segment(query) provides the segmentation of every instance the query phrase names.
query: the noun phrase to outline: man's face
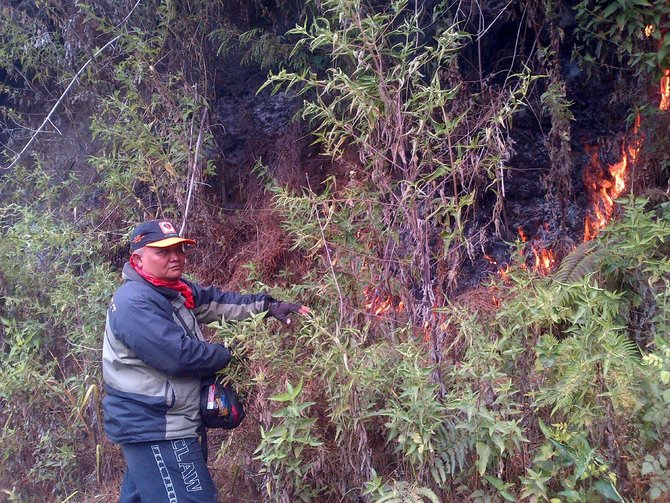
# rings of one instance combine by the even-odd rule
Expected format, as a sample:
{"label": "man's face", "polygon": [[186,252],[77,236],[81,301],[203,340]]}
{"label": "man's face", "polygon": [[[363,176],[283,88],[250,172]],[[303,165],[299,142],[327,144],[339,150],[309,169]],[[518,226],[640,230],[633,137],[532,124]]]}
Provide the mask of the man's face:
{"label": "man's face", "polygon": [[136,265],[144,271],[160,279],[170,281],[179,279],[184,269],[185,261],[185,254],[182,243],[167,247],[160,248],[145,246],[142,255],[137,255]]}

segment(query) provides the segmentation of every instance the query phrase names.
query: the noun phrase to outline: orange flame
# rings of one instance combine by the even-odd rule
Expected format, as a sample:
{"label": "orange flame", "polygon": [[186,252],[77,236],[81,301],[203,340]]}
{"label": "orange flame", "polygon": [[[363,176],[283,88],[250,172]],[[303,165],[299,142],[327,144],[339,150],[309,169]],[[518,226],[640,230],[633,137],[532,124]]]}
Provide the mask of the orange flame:
{"label": "orange flame", "polygon": [[630,145],[624,140],[622,147],[622,157],[620,161],[608,167],[606,179],[597,175],[602,172],[599,156],[599,151],[597,147],[586,148],[591,151],[591,160],[590,167],[586,169],[584,173],[586,186],[592,202],[592,208],[585,218],[584,229],[584,242],[593,239],[604,226],[611,220],[614,209],[614,200],[624,192],[626,188],[629,161],[634,164],[641,146],[641,138],[637,136],[640,123],[639,114],[636,118],[632,134],[633,139]]}
{"label": "orange flame", "polygon": [[[386,296],[370,286],[366,286],[363,291],[366,301],[364,305],[365,309],[376,316],[380,316],[386,313],[392,309],[394,309],[394,301],[391,295]],[[402,312],[404,309],[404,304],[401,300],[395,307],[395,312]]]}
{"label": "orange flame", "polygon": [[548,275],[554,268],[556,264],[556,258],[554,252],[550,249],[542,249],[538,250],[534,245],[532,249],[534,254],[535,260],[534,264],[533,269],[541,275],[544,276]]}
{"label": "orange flame", "polygon": [[[670,109],[670,69],[663,69],[663,76],[660,81],[660,86],[661,100],[659,104],[659,110],[666,111]],[[655,31],[655,25],[650,24],[645,27],[644,33],[646,37],[650,37]]]}
{"label": "orange flame", "polygon": [[[508,282],[509,278],[509,274],[510,268],[509,264],[504,264],[499,267],[496,273],[504,282]],[[484,258],[493,265],[498,266],[498,262],[492,257],[484,253]]]}
{"label": "orange flame", "polygon": [[[534,263],[531,269],[543,276],[548,275],[554,268],[556,264],[556,257],[553,250],[540,247],[539,242],[542,240],[535,237],[531,243],[531,247],[534,257]],[[518,227],[518,233],[523,243],[529,242],[525,234],[522,227]],[[545,222],[544,227],[547,228],[548,226]]]}
{"label": "orange flame", "polygon": [[522,227],[518,227],[518,231],[519,237],[520,237],[522,242],[527,242],[527,238],[524,232]]}
{"label": "orange flame", "polygon": [[[539,244],[541,240],[534,237],[530,245],[534,256],[533,263],[531,269],[542,276],[546,276],[556,267],[557,259],[553,250],[542,248]],[[506,284],[509,280],[510,264],[504,264],[497,269],[497,274]],[[525,244],[519,251],[520,253],[521,263],[519,267],[523,270],[527,270],[528,266],[524,263],[525,259],[528,255],[524,252]],[[522,227],[518,227],[517,231],[522,243],[527,243],[528,239]],[[485,253],[484,255],[485,260],[494,265],[498,265],[497,261]]]}
{"label": "orange flame", "polygon": [[659,105],[659,110],[666,111],[670,109],[670,69],[664,69],[664,75],[661,79],[660,88],[661,86],[661,101]]}

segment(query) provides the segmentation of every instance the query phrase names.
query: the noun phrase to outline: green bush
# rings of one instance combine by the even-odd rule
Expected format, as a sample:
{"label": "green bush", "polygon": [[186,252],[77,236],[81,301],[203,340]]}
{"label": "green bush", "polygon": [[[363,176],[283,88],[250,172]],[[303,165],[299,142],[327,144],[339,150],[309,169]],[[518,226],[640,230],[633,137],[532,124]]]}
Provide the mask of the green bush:
{"label": "green bush", "polygon": [[0,393],[2,430],[0,436],[4,469],[0,478],[0,488],[19,502],[37,497],[45,501],[83,491],[91,491],[109,467],[109,460],[102,457],[104,443],[98,397],[100,388],[99,343],[104,326],[105,311],[116,283],[116,276],[101,258],[101,251],[104,241],[94,233],[87,234],[45,211],[45,199],[30,205],[9,204],[0,208],[0,333],[3,337],[0,358]]}
{"label": "green bush", "polygon": [[[266,418],[256,452],[259,487],[273,487],[263,498],[268,501],[319,498],[327,500],[356,495],[375,501],[450,501],[465,493],[478,500],[636,501],[643,497],[658,498],[668,483],[662,468],[667,463],[668,407],[670,401],[669,340],[667,326],[668,281],[670,277],[664,250],[669,230],[666,206],[648,210],[644,198],[625,202],[625,213],[590,246],[610,251],[596,254],[590,271],[566,281],[538,277],[522,267],[513,267],[507,279],[489,292],[505,299],[492,320],[457,303],[439,309],[445,320],[441,327],[463,345],[457,353],[448,353],[446,345],[436,366],[429,341],[410,324],[380,335],[384,322],[361,307],[356,323],[343,322],[336,308],[343,283],[326,276],[308,278],[293,290],[270,289],[278,297],[310,299],[316,314],[292,332],[267,328],[261,322],[219,327],[220,336],[234,346],[244,359],[227,371],[235,383],[246,383],[245,392],[260,418]],[[642,312],[648,323],[644,339],[639,339],[637,323]],[[284,391],[281,382],[286,378],[304,383]],[[286,212],[289,227],[297,226],[296,213]],[[351,310],[352,297],[345,297],[342,305]],[[635,486],[627,485],[633,476],[638,478]],[[439,370],[443,389],[434,376]]]}

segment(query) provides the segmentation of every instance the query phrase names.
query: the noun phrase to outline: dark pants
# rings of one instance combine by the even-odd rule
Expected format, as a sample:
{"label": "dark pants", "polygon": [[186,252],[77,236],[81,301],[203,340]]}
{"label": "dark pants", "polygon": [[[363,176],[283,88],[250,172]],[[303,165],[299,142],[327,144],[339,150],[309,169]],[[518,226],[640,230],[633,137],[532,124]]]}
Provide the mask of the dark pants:
{"label": "dark pants", "polygon": [[126,444],[121,445],[127,465],[118,503],[217,503],[216,489],[206,464],[200,444],[196,438]]}

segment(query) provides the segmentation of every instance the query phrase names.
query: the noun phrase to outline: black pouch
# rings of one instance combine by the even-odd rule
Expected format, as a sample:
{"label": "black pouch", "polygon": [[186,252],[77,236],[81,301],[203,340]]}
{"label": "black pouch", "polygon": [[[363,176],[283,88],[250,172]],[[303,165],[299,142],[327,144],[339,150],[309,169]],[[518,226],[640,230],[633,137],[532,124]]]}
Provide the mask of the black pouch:
{"label": "black pouch", "polygon": [[239,426],[246,415],[243,408],[236,393],[231,385],[224,385],[215,377],[202,378],[200,401],[200,410],[204,426],[208,428],[214,428],[233,429]]}

